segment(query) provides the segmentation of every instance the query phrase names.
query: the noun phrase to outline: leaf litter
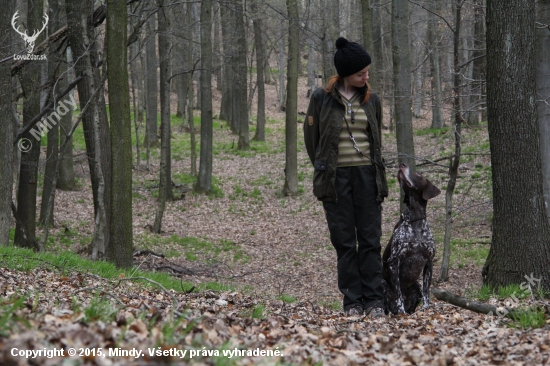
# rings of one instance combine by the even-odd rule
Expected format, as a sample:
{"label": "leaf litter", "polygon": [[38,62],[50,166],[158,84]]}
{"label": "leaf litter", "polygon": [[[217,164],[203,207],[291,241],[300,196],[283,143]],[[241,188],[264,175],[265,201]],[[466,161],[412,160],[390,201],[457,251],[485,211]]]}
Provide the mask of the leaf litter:
{"label": "leaf litter", "polygon": [[[135,248],[143,247],[159,253],[177,252],[166,258],[149,255],[135,257],[135,265],[142,269],[167,272],[181,280],[198,284],[213,281],[230,286],[231,290],[192,292],[165,291],[136,279],[109,280],[87,273],[75,272],[63,273],[46,265],[27,273],[0,267],[0,365],[31,365],[88,364],[104,365],[185,364],[239,364],[419,365],[547,364],[550,358],[550,325],[535,329],[521,329],[505,318],[490,318],[433,299],[431,308],[408,316],[394,316],[380,319],[344,316],[336,283],[336,255],[331,246],[321,204],[310,193],[312,169],[300,139],[298,160],[301,192],[296,198],[279,195],[284,182],[283,115],[276,107],[273,85],[268,87],[268,128],[266,152],[242,156],[229,146],[237,139],[224,127],[215,131],[215,140],[225,147],[214,157],[214,173],[224,197],[216,198],[187,193],[183,199],[168,203],[163,223],[162,244],[150,244],[147,226],[152,223],[156,198],[151,196],[147,183],[158,179],[158,161],[154,160],[149,173],[142,168],[134,170],[134,190],[144,197],[133,199]],[[93,208],[88,180],[84,188],[73,192],[57,192],[53,234],[68,229],[85,237],[93,232]],[[490,205],[475,204],[489,199],[480,186],[456,194],[457,210],[466,212],[455,217],[453,236],[460,238],[490,238]],[[436,283],[443,243],[439,239],[434,272],[434,286],[465,296],[481,286],[480,265],[469,258],[452,265],[449,282]],[[399,213],[399,188],[394,184],[384,205],[382,246],[386,245]],[[418,156],[438,157],[441,143],[451,145],[449,136],[414,135]],[[171,239],[172,235],[199,238],[219,246],[222,241],[233,243],[228,251],[216,252],[191,246],[183,247]],[[115,355],[104,357],[95,355],[67,356],[68,348],[102,349],[106,353],[116,349],[141,351],[143,356],[138,358]],[[429,222],[437,238],[442,236],[444,220],[444,200],[441,196],[430,202]],[[65,349],[65,357],[27,359],[11,355],[14,348],[21,350]],[[281,355],[268,357],[249,355],[238,357],[202,356],[202,351],[232,351],[278,350]],[[459,180],[467,181],[477,165],[488,166],[489,157],[480,155],[462,163]],[[436,166],[424,169],[428,177],[441,188],[446,184],[446,168]],[[464,134],[465,145],[486,142],[486,131],[466,130]],[[198,351],[198,356],[181,358],[177,355],[156,356],[156,350],[167,352],[172,349]],[[395,138],[384,131],[384,149],[389,161],[396,150]],[[189,156],[173,160],[173,172],[187,172],[190,165]],[[299,113],[306,111],[305,84],[300,81]],[[85,160],[76,163],[81,179],[89,179]],[[427,127],[428,117],[415,121],[415,128]],[[175,138],[188,138],[187,134],[174,132]],[[493,304],[502,304],[505,299],[490,299]],[[395,171],[391,164],[387,172],[390,179]],[[83,250],[85,243],[70,248]]]}

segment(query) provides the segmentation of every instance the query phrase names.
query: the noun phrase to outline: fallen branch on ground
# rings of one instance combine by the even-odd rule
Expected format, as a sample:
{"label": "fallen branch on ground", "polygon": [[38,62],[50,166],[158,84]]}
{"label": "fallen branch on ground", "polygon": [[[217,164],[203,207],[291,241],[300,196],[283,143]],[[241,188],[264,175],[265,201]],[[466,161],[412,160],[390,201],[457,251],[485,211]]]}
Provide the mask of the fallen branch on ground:
{"label": "fallen branch on ground", "polygon": [[521,314],[525,313],[525,310],[516,310],[504,307],[498,307],[469,300],[447,291],[435,288],[431,288],[431,292],[437,299],[451,304],[477,313],[494,315],[507,317],[513,320],[517,319]]}
{"label": "fallen branch on ground", "polygon": [[165,255],[163,254],[159,254],[147,249],[145,250],[138,250],[133,253],[133,256],[137,256],[149,254],[153,255],[158,257],[165,258]]}

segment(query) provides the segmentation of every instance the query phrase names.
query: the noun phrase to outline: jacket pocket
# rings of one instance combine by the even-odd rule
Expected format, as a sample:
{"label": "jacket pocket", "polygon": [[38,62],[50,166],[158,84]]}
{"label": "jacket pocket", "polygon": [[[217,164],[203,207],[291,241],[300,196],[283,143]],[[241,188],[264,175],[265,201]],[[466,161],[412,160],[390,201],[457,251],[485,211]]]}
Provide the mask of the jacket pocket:
{"label": "jacket pocket", "polygon": [[317,171],[324,171],[326,167],[326,161],[322,160],[315,160],[314,165],[314,169]]}
{"label": "jacket pocket", "polygon": [[325,173],[326,165],[326,161],[317,159],[314,163],[313,187],[313,193],[316,197],[321,198],[325,196],[327,188],[326,185]]}

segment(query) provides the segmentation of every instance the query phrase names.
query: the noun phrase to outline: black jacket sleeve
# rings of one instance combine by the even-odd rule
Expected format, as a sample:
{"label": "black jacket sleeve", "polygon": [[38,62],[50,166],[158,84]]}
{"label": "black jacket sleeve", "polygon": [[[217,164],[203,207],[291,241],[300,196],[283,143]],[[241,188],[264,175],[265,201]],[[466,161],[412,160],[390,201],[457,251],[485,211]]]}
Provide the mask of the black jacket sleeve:
{"label": "black jacket sleeve", "polygon": [[319,129],[319,108],[317,98],[320,94],[325,92],[321,89],[317,89],[311,96],[309,105],[303,126],[304,134],[304,140],[306,149],[309,157],[312,164],[314,164],[315,158],[315,154],[317,147],[319,143],[320,134]]}

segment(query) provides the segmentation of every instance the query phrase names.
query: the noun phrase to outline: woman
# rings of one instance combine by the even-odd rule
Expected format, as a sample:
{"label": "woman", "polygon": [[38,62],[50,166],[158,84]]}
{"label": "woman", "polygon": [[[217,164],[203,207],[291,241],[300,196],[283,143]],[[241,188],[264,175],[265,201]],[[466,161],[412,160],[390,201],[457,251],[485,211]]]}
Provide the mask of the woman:
{"label": "woman", "polygon": [[332,243],[337,253],[338,288],[344,294],[343,309],[349,315],[357,316],[365,313],[377,317],[384,316],[383,290],[381,284],[382,269],[380,252],[381,220],[381,203],[388,193],[385,171],[381,155],[381,124],[382,112],[379,97],[371,92],[368,83],[371,60],[366,50],[358,44],[341,37],[336,42],[337,50],[334,57],[334,64],[338,74],[330,78],[326,88],[316,90],[311,98],[304,126],[304,138],[309,157],[314,167],[313,194],[323,202]]}

